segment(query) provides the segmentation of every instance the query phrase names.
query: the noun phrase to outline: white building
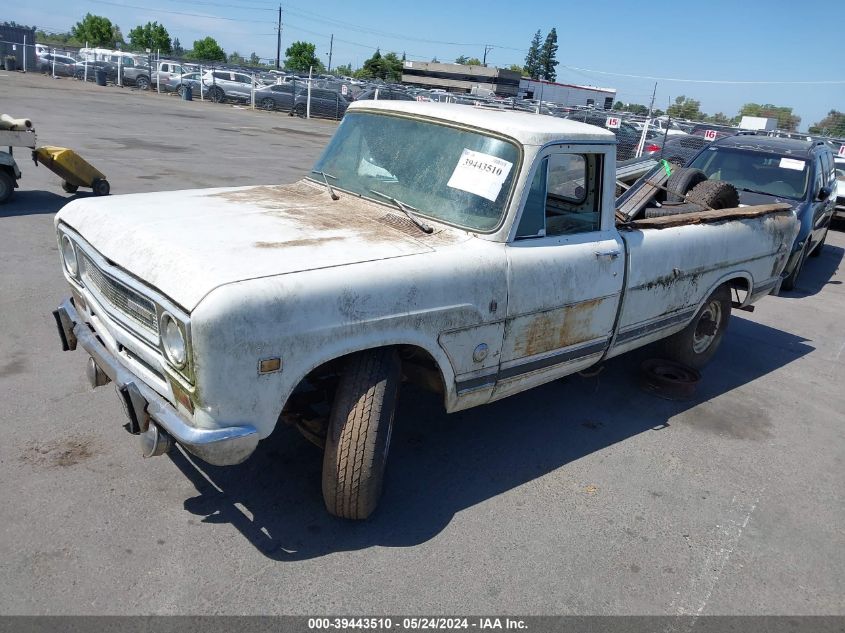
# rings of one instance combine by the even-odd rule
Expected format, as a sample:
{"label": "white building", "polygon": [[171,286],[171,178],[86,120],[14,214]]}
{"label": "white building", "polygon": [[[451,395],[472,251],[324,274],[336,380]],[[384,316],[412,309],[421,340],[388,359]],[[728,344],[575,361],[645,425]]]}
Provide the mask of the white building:
{"label": "white building", "polygon": [[559,104],[563,106],[573,106],[594,107],[598,109],[611,109],[616,98],[616,89],[610,88],[559,83],[542,80],[536,80],[528,78],[522,78],[519,83],[519,95],[527,99],[535,99]]}

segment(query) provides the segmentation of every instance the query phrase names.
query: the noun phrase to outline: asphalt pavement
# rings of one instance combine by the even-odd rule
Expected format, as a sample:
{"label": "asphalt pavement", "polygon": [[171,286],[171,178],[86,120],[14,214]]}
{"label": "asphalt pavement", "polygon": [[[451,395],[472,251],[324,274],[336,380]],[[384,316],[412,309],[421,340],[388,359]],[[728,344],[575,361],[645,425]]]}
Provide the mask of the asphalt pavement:
{"label": "asphalt pavement", "polygon": [[[665,401],[639,389],[638,367],[648,350],[612,360],[597,377],[573,376],[485,407],[446,416],[437,398],[408,388],[401,395],[384,498],[369,521],[351,524],[328,516],[320,494],[320,452],[290,428],[278,432],[240,467],[210,467],[178,453],[142,460],[137,440],[125,432],[123,411],[111,385],[92,391],[85,378],[85,354],[62,353],[51,312],[66,295],[53,228],[54,213],[70,199],[54,174],[32,164],[24,150],[17,153],[24,174],[13,201],[0,209],[0,483],[0,614],[479,614],[649,614],[662,615],[767,614],[845,614],[845,530],[843,442],[845,435],[844,233],[831,231],[820,258],[810,259],[795,292],[762,300],[754,313],[735,312],[721,348],[690,402]],[[116,88],[21,73],[0,73],[0,111],[34,120],[40,143],[71,147],[107,174],[113,194],[203,187],[291,182],[306,173],[337,124]]]}

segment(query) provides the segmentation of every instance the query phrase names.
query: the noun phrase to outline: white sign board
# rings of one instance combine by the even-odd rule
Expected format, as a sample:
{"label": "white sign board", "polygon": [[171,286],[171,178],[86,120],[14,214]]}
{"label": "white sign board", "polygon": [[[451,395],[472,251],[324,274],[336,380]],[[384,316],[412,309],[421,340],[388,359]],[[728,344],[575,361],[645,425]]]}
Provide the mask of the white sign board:
{"label": "white sign board", "polygon": [[606,120],[606,128],[611,129],[619,129],[621,122],[620,118],[616,117],[608,117]]}
{"label": "white sign board", "polygon": [[781,168],[799,171],[803,171],[806,165],[805,161],[783,157],[780,159],[779,166]]}
{"label": "white sign board", "polygon": [[704,134],[704,136],[705,140],[712,141],[716,140],[717,136],[717,131],[715,130],[706,130]]}
{"label": "white sign board", "polygon": [[345,96],[348,94],[348,88],[345,84],[341,86],[341,93],[344,97]]}
{"label": "white sign board", "polygon": [[492,201],[496,200],[500,192],[501,188],[513,165],[512,163],[498,157],[465,148],[446,186],[474,194]]}

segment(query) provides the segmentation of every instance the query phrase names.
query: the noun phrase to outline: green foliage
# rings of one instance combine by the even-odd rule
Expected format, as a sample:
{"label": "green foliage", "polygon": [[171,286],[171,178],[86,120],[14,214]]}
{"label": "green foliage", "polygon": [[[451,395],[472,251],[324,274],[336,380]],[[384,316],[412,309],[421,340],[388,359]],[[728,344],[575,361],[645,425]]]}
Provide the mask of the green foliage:
{"label": "green foliage", "polygon": [[544,43],[540,51],[538,62],[540,70],[541,76],[548,81],[555,81],[556,77],[555,67],[560,63],[556,59],[556,54],[558,49],[556,29],[552,28],[548,34]]}
{"label": "green foliage", "polygon": [[711,116],[704,117],[704,121],[720,125],[731,125],[731,119],[721,112],[718,112]]}
{"label": "green foliage", "polygon": [[524,68],[522,65],[516,64],[512,64],[506,69],[508,70],[519,73],[520,73],[521,76],[524,72]]}
{"label": "green foliage", "polygon": [[233,52],[228,55],[227,58],[228,63],[235,65],[245,65],[246,59],[234,50]]}
{"label": "green foliage", "polygon": [[313,68],[313,72],[321,72],[323,69],[323,65],[317,57],[315,44],[303,41],[295,41],[285,50],[285,57],[284,68],[299,72],[307,72]]}
{"label": "green foliage", "polygon": [[526,75],[534,79],[539,79],[541,71],[540,60],[540,49],[542,38],[541,32],[538,28],[533,38],[528,52],[525,59],[523,70]]}
{"label": "green foliage", "polygon": [[172,45],[172,54],[176,56],[182,56],[185,52],[178,38],[174,38]]}
{"label": "green foliage", "polygon": [[250,55],[249,60],[249,64],[252,66],[256,66],[261,65],[261,62],[259,57],[256,52],[252,52]]}
{"label": "green foliage", "polygon": [[364,78],[374,78],[381,79],[388,82],[397,82],[401,81],[403,62],[394,52],[390,52],[382,56],[377,48],[373,56],[365,61],[361,70],[355,75]]}
{"label": "green foliage", "polygon": [[68,46],[73,47],[81,47],[85,45],[85,41],[81,42],[74,37],[69,32],[63,33],[46,33],[46,32],[36,30],[36,41],[43,44],[51,46],[60,47]]}
{"label": "green foliage", "polygon": [[792,113],[792,107],[776,106],[772,104],[766,104],[746,103],[741,109],[739,115],[770,118],[777,118],[778,122],[778,128],[787,131],[796,131],[801,121],[801,117]]}
{"label": "green foliage", "polygon": [[700,101],[695,100],[682,95],[675,99],[675,103],[668,107],[666,112],[670,117],[694,120],[701,120],[708,116],[700,111]]}
{"label": "green foliage", "polygon": [[482,65],[482,61],[477,58],[473,57],[469,57],[462,55],[455,59],[455,64],[470,65],[474,65],[478,66]]}
{"label": "green foliage", "polygon": [[202,39],[194,41],[193,48],[190,52],[186,53],[187,58],[205,61],[226,61],[226,56],[225,52],[219,45],[213,37],[208,36]]}
{"label": "green foliage", "polygon": [[159,51],[162,53],[170,54],[174,51],[169,34],[166,28],[157,22],[147,22],[145,25],[136,27],[131,30],[128,35],[131,46],[137,49],[145,50],[149,48],[152,51]]}
{"label": "green foliage", "polygon": [[613,104],[613,110],[622,110],[625,108],[625,104],[622,103],[624,102],[618,101]]}
{"label": "green foliage", "polygon": [[354,72],[350,64],[343,64],[335,67],[334,73],[339,76],[352,76]]}
{"label": "green foliage", "polygon": [[830,136],[840,138],[845,137],[845,113],[833,109],[829,111],[827,116],[809,128],[809,133]]}
{"label": "green foliage", "polygon": [[122,40],[117,40],[115,36],[120,34],[119,29],[115,32],[114,26],[108,18],[87,13],[83,19],[72,27],[71,32],[72,37],[79,42],[86,43],[91,47],[100,47],[115,48],[116,44]]}

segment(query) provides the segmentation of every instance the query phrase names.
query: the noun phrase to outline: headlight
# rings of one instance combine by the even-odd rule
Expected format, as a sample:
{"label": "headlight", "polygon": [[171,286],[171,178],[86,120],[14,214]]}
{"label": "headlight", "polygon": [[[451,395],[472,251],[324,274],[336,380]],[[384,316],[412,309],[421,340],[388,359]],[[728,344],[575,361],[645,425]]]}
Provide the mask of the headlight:
{"label": "headlight", "polygon": [[67,270],[73,277],[77,277],[79,271],[77,255],[75,247],[71,239],[66,235],[62,235],[61,242],[61,251],[64,264]]}
{"label": "headlight", "polygon": [[164,351],[169,361],[176,367],[181,369],[185,366],[187,359],[187,348],[184,333],[178,322],[169,313],[165,312],[161,318],[161,337]]}

